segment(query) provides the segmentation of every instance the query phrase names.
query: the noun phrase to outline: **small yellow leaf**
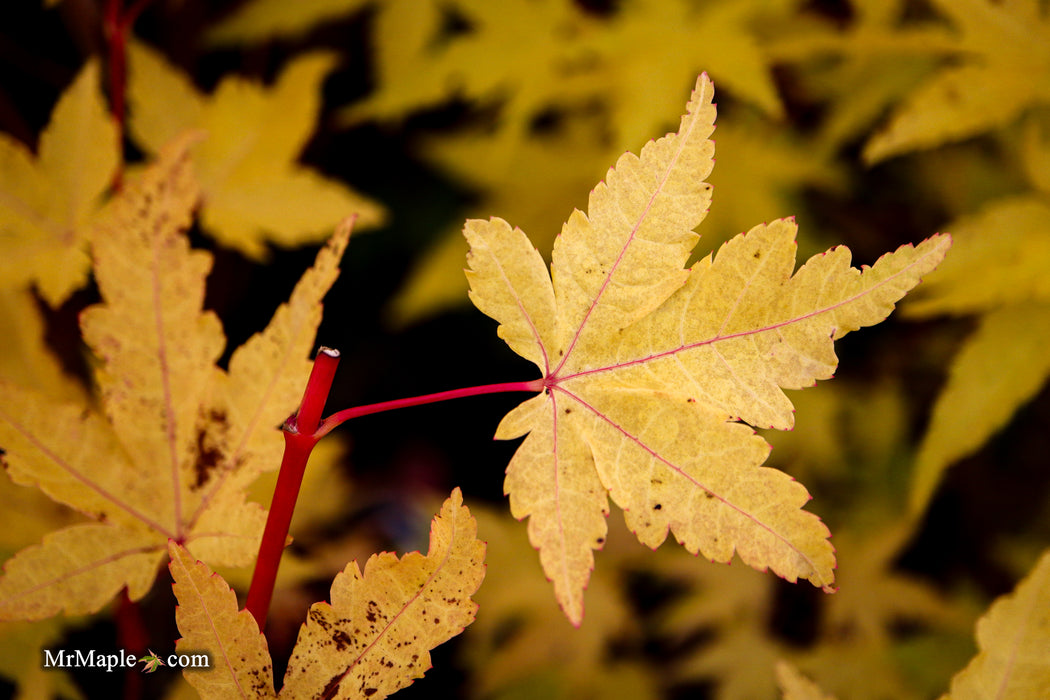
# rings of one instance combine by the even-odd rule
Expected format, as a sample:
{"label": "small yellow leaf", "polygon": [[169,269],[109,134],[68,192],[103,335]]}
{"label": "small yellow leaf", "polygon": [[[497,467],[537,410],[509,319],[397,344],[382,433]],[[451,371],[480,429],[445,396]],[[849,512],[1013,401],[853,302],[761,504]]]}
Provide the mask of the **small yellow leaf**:
{"label": "small yellow leaf", "polygon": [[281,697],[369,698],[379,700],[421,677],[431,664],[429,650],[461,632],[474,618],[477,606],[470,599],[483,579],[485,545],[477,539],[477,526],[456,488],[432,523],[428,555],[414,552],[399,559],[392,553],[370,556],[363,574],[353,561],[333,581],[330,603],[319,602],[312,606],[291,657],[281,693]]}
{"label": "small yellow leaf", "polygon": [[952,255],[941,268],[931,275],[913,300],[904,307],[904,312],[911,317],[928,317],[945,314],[959,315],[992,310],[1003,305],[1031,301],[1050,302],[1050,275],[1045,274],[1050,262],[1050,207],[1043,198],[1032,196],[1019,196],[994,201],[977,213],[952,222],[951,229],[957,244]]}
{"label": "small yellow leaf", "polygon": [[593,566],[593,551],[603,546],[608,495],[624,510],[627,523],[645,545],[656,548],[670,532],[690,551],[723,563],[737,553],[744,562],[794,581],[803,578],[832,591],[834,556],[827,529],[816,516],[800,509],[810,498],[805,488],[782,472],[761,466],[769,446],[747,425],[791,429],[794,409],[782,389],[800,389],[832,376],[837,363],[832,340],[885,319],[899,299],[942,260],[951,242],[947,236],[934,236],[916,247],[904,246],[862,270],[851,267],[850,251],[842,246],[814,257],[795,273],[795,224],[787,219],[753,227],[689,269],[682,268],[698,237],[692,230],[704,218],[712,196],[705,180],[713,166],[713,87],[706,75],[699,77],[678,132],[646,145],[639,157],[626,153],[592,193],[587,214],[575,210],[555,243],[550,275],[525,235],[499,219],[466,223],[471,300],[500,323],[499,335],[541,369],[545,390],[508,413],[496,432],[499,439],[527,436],[509,465],[505,485],[514,517],[530,517],[529,534],[564,612],[575,625],[583,619],[582,595]]}
{"label": "small yellow leaf", "polygon": [[335,62],[332,54],[310,53],[291,62],[270,88],[238,77],[226,77],[211,96],[200,95],[186,77],[176,71],[156,52],[134,43],[129,46],[129,101],[132,108],[130,127],[138,142],[153,153],[185,129],[202,130],[207,137],[193,149],[193,162],[202,187],[202,225],[221,243],[258,259],[265,255],[267,240],[287,247],[321,239],[335,223],[356,212],[358,229],[379,225],[384,215],[381,207],[336,181],[328,179],[295,162],[313,130],[320,108],[320,83]]}
{"label": "small yellow leaf", "polygon": [[198,692],[203,700],[225,700],[229,698],[262,699],[275,697],[271,659],[266,641],[251,614],[238,608],[236,595],[222,578],[210,570],[204,563],[197,561],[181,546],[171,540],[169,544],[170,570],[174,583],[173,590],[179,604],[176,610],[176,620],[181,637],[175,644],[178,653],[208,653],[210,666],[206,669],[188,669],[183,672],[184,677]]}
{"label": "small yellow leaf", "polygon": [[863,156],[870,164],[896,155],[960,140],[1006,125],[1024,110],[1050,100],[1050,18],[1045,7],[1029,2],[995,2],[991,0],[934,0],[933,5],[955,25],[957,38],[952,48],[958,59],[949,62],[931,79],[922,85],[898,107],[887,126],[866,143]]}
{"label": "small yellow leaf", "polygon": [[952,679],[950,694],[951,700],[985,700],[989,698],[1028,700],[1050,697],[1050,589],[1050,551],[1047,551],[1013,592],[997,599],[977,624],[976,637],[980,651],[967,667]]}
{"label": "small yellow leaf", "polygon": [[944,472],[954,462],[973,453],[1010,420],[1016,410],[1037,394],[1050,375],[1050,303],[1021,303],[986,312],[981,318],[977,330],[967,338],[958,354],[952,359],[948,381],[936,400],[930,422],[919,449],[913,473],[909,504],[912,513],[919,514],[926,508]]}
{"label": "small yellow leaf", "polygon": [[88,235],[104,192],[108,189],[117,170],[120,156],[116,125],[108,113],[99,88],[99,63],[93,60],[87,63],[56,105],[50,123],[40,136],[38,157],[34,158],[22,144],[0,133],[0,240],[0,279],[6,288],[33,282],[50,304],[57,305],[86,281],[90,263],[86,250]]}

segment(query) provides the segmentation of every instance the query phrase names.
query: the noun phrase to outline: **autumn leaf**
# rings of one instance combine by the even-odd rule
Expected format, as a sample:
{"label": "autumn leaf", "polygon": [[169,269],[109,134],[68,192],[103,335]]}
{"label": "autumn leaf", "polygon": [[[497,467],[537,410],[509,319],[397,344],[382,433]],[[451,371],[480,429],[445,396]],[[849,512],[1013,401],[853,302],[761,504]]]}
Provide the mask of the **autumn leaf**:
{"label": "autumn leaf", "polygon": [[251,613],[238,608],[236,595],[225,581],[205,564],[194,559],[185,548],[171,540],[169,544],[170,570],[174,582],[173,591],[179,603],[176,609],[176,622],[182,637],[175,642],[177,652],[208,653],[210,662],[207,670],[196,669],[184,672],[184,677],[198,692],[201,698],[275,698],[272,664],[266,640]]}
{"label": "autumn leaf", "polygon": [[[909,503],[914,514],[925,510],[947,468],[956,461],[973,453],[1009,421],[1017,409],[1035,395],[1050,376],[1050,357],[1045,348],[1050,339],[1050,282],[1044,270],[1050,262],[1050,209],[1038,194],[993,201],[980,212],[953,222],[958,246],[949,262],[929,278],[929,286],[904,309],[907,315],[918,318],[945,315],[979,314],[978,326],[951,361],[947,383],[936,402],[917,457]],[[987,371],[994,364],[996,372]]]}
{"label": "autumn leaf", "polygon": [[186,129],[201,129],[207,137],[193,149],[193,161],[202,189],[201,225],[221,243],[254,258],[264,257],[266,241],[288,247],[321,239],[332,223],[356,212],[358,229],[379,225],[384,213],[379,205],[296,161],[313,130],[320,107],[320,81],[333,65],[334,56],[319,52],[293,60],[270,89],[238,77],[226,77],[211,96],[200,95],[187,77],[170,66],[159,54],[134,42],[129,48],[129,77],[130,129],[137,142],[153,153]]}
{"label": "autumn leaf", "polygon": [[50,305],[57,306],[86,281],[90,266],[87,250],[88,235],[101,205],[101,198],[111,184],[120,162],[118,129],[107,110],[99,89],[99,64],[93,60],[87,62],[71,85],[63,93],[54,109],[48,127],[41,133],[36,158],[22,143],[0,133],[0,279],[5,288],[33,283]]}
{"label": "autumn leaf", "polygon": [[1050,16],[1045,4],[1033,2],[998,3],[987,0],[934,0],[933,6],[950,21],[958,35],[952,47],[955,60],[948,63],[912,93],[895,111],[885,128],[870,139],[863,152],[865,160],[872,163],[900,154],[960,140],[1007,125],[1025,110],[1050,101]]}
{"label": "autumn leaf", "polygon": [[607,493],[621,509],[640,541],[655,549],[670,532],[690,551],[724,563],[736,552],[745,563],[792,580],[804,577],[825,590],[833,590],[834,556],[826,528],[816,516],[800,509],[810,497],[804,487],[781,472],[761,466],[769,447],[746,424],[785,430],[793,426],[792,406],[781,388],[802,388],[831,377],[837,363],[832,340],[887,317],[896,302],[938,263],[951,243],[947,236],[935,236],[916,247],[904,246],[863,271],[850,267],[850,251],[840,246],[812,259],[793,275],[796,225],[788,219],[754,227],[689,269],[682,269],[698,237],[693,232],[708,208],[712,188],[703,182],[713,167],[712,82],[703,74],[697,84],[678,132],[646,145],[640,157],[626,153],[591,194],[588,214],[574,211],[555,244],[550,274],[525,234],[501,220],[467,221],[471,301],[500,323],[499,335],[519,354],[535,363],[543,373],[544,392],[516,407],[501,421],[496,438],[526,437],[509,465],[505,485],[515,518],[529,517],[530,539],[568,619],[578,625],[583,617],[583,592],[606,533]]}
{"label": "autumn leaf", "polygon": [[979,651],[969,665],[952,679],[950,694],[944,697],[953,700],[976,700],[986,698],[1043,698],[1050,692],[1050,622],[1050,552],[1045,552],[1026,577],[1020,582],[1012,593],[1000,597],[978,621],[976,635]]}
{"label": "autumn leaf", "polygon": [[[477,526],[457,487],[432,521],[428,555],[412,552],[400,558],[389,552],[370,556],[363,574],[353,561],[333,580],[330,603],[320,602],[312,606],[292,654],[279,697],[371,698],[379,700],[421,677],[430,666],[429,650],[458,634],[473,621],[477,606],[470,600],[484,577],[485,544],[477,539]],[[267,643],[249,612],[238,610],[236,596],[223,579],[177,544],[170,543],[171,570],[179,605],[175,616],[182,636],[175,648],[209,652],[212,662],[208,671],[188,670],[183,674],[205,700],[235,697],[258,699],[275,698],[271,661]]]}
{"label": "autumn leaf", "polygon": [[93,236],[94,271],[103,302],[86,310],[80,319],[85,340],[99,360],[95,377],[102,411],[89,405],[56,403],[36,392],[0,379],[0,439],[7,472],[17,484],[36,486],[54,500],[74,508],[93,521],[54,531],[8,560],[0,583],[0,619],[40,619],[63,611],[68,614],[94,613],[124,586],[133,601],[149,590],[170,538],[185,543],[196,556],[222,565],[243,566],[254,560],[266,513],[245,498],[245,488],[260,472],[278,467],[284,445],[276,426],[295,410],[311,367],[309,356],[321,314],[320,301],[338,273],[337,265],[349,235],[349,226],[342,226],[268,326],[233,353],[227,372],[215,366],[225,342],[218,318],[202,309],[205,277],[212,261],[208,252],[191,250],[184,234],[198,196],[187,150],[191,139],[183,138],[162,151],[160,161],[145,172],[141,181],[126,184]]}
{"label": "autumn leaf", "polygon": [[430,666],[429,650],[461,632],[474,618],[477,607],[470,599],[484,577],[485,544],[477,539],[477,526],[457,487],[432,522],[428,555],[415,552],[399,558],[390,552],[371,556],[362,572],[354,561],[333,580],[330,603],[318,602],[311,607],[290,660],[281,695],[293,698],[318,696],[323,688],[326,698],[370,697],[378,700],[420,678]]}

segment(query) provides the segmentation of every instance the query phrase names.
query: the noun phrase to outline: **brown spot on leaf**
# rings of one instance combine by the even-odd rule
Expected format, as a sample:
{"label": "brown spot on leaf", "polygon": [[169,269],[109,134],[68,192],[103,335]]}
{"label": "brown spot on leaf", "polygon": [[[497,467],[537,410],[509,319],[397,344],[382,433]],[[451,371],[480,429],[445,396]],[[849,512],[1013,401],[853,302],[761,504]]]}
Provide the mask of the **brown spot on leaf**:
{"label": "brown spot on leaf", "polygon": [[225,412],[217,410],[211,410],[207,417],[202,419],[197,428],[196,445],[197,458],[194,466],[195,482],[191,488],[198,489],[206,483],[211,473],[222,464],[224,456],[223,451],[219,446],[221,442],[212,436],[219,435],[224,435],[230,426]]}
{"label": "brown spot on leaf", "polygon": [[333,636],[333,640],[335,643],[337,651],[342,651],[351,645],[352,641],[347,633],[342,630],[336,630]]}
{"label": "brown spot on leaf", "polygon": [[653,506],[653,510],[661,510],[663,505],[658,503]]}
{"label": "brown spot on leaf", "polygon": [[329,700],[335,697],[340,683],[343,677],[343,674],[335,674],[328,682],[323,689],[320,696],[321,700]]}

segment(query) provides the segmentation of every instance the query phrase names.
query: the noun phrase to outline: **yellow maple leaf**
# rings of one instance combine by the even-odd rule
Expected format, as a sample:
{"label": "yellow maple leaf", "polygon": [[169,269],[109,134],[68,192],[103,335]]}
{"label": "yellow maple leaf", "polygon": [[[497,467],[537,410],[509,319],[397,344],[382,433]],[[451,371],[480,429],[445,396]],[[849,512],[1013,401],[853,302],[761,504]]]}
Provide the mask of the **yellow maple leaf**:
{"label": "yellow maple leaf", "polygon": [[356,562],[352,562],[333,580],[330,603],[314,603],[301,630],[284,679],[281,695],[292,698],[318,697],[323,688],[326,698],[368,697],[378,700],[407,685],[430,668],[429,650],[458,634],[473,621],[478,606],[470,599],[484,577],[485,544],[477,539],[477,525],[456,488],[432,523],[428,555],[414,552],[399,558],[392,553],[375,554],[366,562],[363,575]]}
{"label": "yellow maple leaf", "polygon": [[191,250],[184,234],[198,196],[185,137],[163,150],[159,162],[147,170],[140,182],[126,184],[94,234],[95,275],[104,302],[82,313],[82,332],[99,361],[96,377],[102,411],[83,404],[58,404],[31,390],[0,380],[0,444],[7,472],[16,483],[33,486],[96,521],[55,531],[6,562],[0,584],[0,619],[39,619],[64,611],[69,615],[96,611],[125,585],[133,601],[149,590],[170,538],[186,544],[199,558],[240,567],[254,560],[266,513],[245,498],[245,488],[260,472],[278,467],[283,447],[279,432],[272,429],[294,411],[311,368],[309,356],[321,314],[320,301],[338,274],[338,261],[349,237],[349,226],[341,227],[267,327],[236,350],[225,372],[215,365],[225,342],[218,318],[202,309],[205,276],[211,264],[210,253]]}
{"label": "yellow maple leaf", "polygon": [[236,595],[226,582],[205,564],[194,559],[184,547],[171,540],[169,544],[170,570],[174,582],[173,591],[179,603],[176,609],[176,622],[182,637],[175,642],[177,652],[207,653],[209,657],[208,669],[194,669],[184,672],[184,677],[198,692],[201,699],[234,697],[259,699],[275,697],[272,664],[265,636],[261,633],[253,616],[247,610],[239,610]]}
{"label": "yellow maple leaf", "polygon": [[41,134],[36,158],[18,141],[0,133],[0,279],[5,288],[33,283],[49,303],[57,306],[86,281],[90,263],[86,250],[87,238],[101,203],[101,197],[111,184],[120,161],[117,127],[109,115],[99,89],[99,64],[93,60],[87,62],[71,86],[64,91],[53,112],[50,123]]}
{"label": "yellow maple leaf", "polygon": [[604,545],[608,494],[624,511],[629,526],[643,543],[656,548],[670,532],[690,551],[724,563],[736,552],[746,564],[832,590],[834,561],[828,530],[816,516],[800,509],[810,497],[803,486],[777,470],[761,467],[769,448],[746,424],[787,430],[793,425],[792,406],[781,388],[802,388],[831,377],[837,363],[832,340],[886,318],[896,302],[942,259],[951,243],[947,236],[934,236],[916,247],[904,246],[863,271],[851,267],[849,250],[841,246],[813,258],[794,274],[795,224],[787,219],[755,227],[688,269],[682,269],[698,237],[694,232],[710,204],[711,188],[704,181],[713,167],[713,87],[705,74],[699,78],[678,132],[646,145],[639,157],[627,152],[591,194],[588,215],[575,210],[555,243],[550,273],[524,233],[501,220],[467,221],[471,301],[500,324],[499,335],[518,353],[541,368],[544,391],[511,411],[498,426],[497,439],[527,436],[509,465],[505,485],[515,517],[530,517],[529,534],[564,612],[577,625],[583,618],[583,595],[593,564],[593,551]]}
{"label": "yellow maple leaf", "polygon": [[[952,223],[959,244],[951,259],[929,279],[921,294],[904,309],[913,318],[941,315],[980,314],[979,324],[951,362],[948,380],[937,400],[916,460],[909,502],[913,514],[924,511],[944,473],[952,463],[976,451],[1011,419],[1016,410],[1038,392],[1050,375],[1050,357],[1045,348],[1050,339],[1050,280],[1044,271],[1050,262],[1050,209],[1040,196],[1030,195],[993,201],[978,213]],[[987,371],[993,364],[997,369],[992,374]]]}
{"label": "yellow maple leaf", "polygon": [[895,111],[888,124],[866,144],[863,155],[870,164],[904,153],[963,139],[1006,125],[1025,110],[1050,101],[1050,17],[1045,4],[1025,1],[1001,3],[988,0],[936,0],[932,3],[957,29],[957,38],[952,48],[956,58],[911,94]]}
{"label": "yellow maple leaf", "polygon": [[262,258],[267,240],[286,247],[322,239],[334,223],[356,212],[358,229],[378,225],[385,216],[381,207],[343,185],[295,162],[311,133],[320,108],[320,82],[335,62],[333,55],[317,53],[303,56],[290,63],[270,89],[238,77],[225,78],[210,97],[199,94],[188,78],[168,65],[159,54],[135,42],[129,46],[129,78],[130,130],[140,144],[153,153],[186,129],[202,129],[207,137],[194,148],[194,166],[200,180],[202,193],[201,225],[223,244],[254,258]]}
{"label": "yellow maple leaf", "polygon": [[944,697],[953,700],[976,700],[988,698],[1007,698],[1021,700],[1036,700],[1050,695],[1050,577],[1050,551],[1044,553],[1026,577],[1020,582],[1012,593],[1000,597],[978,621],[976,635],[979,652],[965,669],[956,674],[951,683],[950,694]]}

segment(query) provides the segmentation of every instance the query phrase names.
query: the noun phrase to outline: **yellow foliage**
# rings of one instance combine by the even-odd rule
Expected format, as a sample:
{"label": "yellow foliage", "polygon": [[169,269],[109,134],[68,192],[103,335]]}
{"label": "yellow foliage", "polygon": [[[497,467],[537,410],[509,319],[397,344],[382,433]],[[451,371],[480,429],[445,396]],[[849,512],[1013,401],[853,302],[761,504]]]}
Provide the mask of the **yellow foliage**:
{"label": "yellow foliage", "polygon": [[472,622],[478,606],[470,599],[484,578],[485,544],[477,539],[477,525],[462,501],[460,490],[456,488],[432,523],[428,554],[410,553],[399,559],[392,553],[373,555],[366,563],[363,574],[355,561],[333,580],[330,603],[315,603],[311,608],[292,655],[281,693],[289,698],[314,697],[323,690],[328,698],[370,697],[378,700],[422,677],[431,664],[429,650],[456,635]]}
{"label": "yellow foliage", "polygon": [[1007,125],[1023,111],[1038,104],[1050,102],[1050,15],[1045,4],[1032,0],[1001,3],[990,0],[935,0],[934,5],[950,22],[956,33],[951,52],[960,60],[948,64],[912,94],[898,107],[887,126],[867,142],[863,156],[870,162],[876,162],[903,153],[933,147]]}
{"label": "yellow foliage", "polygon": [[952,679],[949,697],[953,700],[977,700],[985,698],[1045,698],[1050,691],[1050,609],[1050,552],[1045,552],[1029,573],[1012,592],[999,598],[978,622],[976,635],[980,652],[967,667]]}
{"label": "yellow foliage", "polygon": [[789,220],[755,227],[689,269],[682,269],[698,237],[692,231],[705,215],[712,194],[704,180],[712,169],[714,112],[710,79],[700,77],[678,132],[646,145],[640,157],[626,153],[592,193],[588,213],[574,212],[556,242],[550,274],[525,235],[499,219],[466,223],[471,300],[500,323],[499,334],[513,350],[541,368],[545,391],[507,414],[496,433],[501,439],[529,434],[510,464],[505,485],[515,517],[530,517],[529,534],[564,611],[575,625],[583,619],[582,593],[606,534],[607,493],[623,508],[629,526],[643,543],[656,548],[671,531],[688,550],[725,563],[737,552],[745,563],[832,590],[834,557],[826,528],[815,515],[799,510],[809,497],[804,487],[776,470],[760,467],[769,447],[740,421],[786,430],[792,426],[792,406],[780,388],[801,388],[830,377],[837,363],[831,342],[852,330],[882,321],[896,302],[943,258],[951,241],[943,235],[885,256],[864,272],[851,268],[849,251],[841,246],[811,260],[794,275],[795,227]]}
{"label": "yellow foliage", "polygon": [[57,306],[86,281],[90,265],[86,245],[104,194],[111,185],[120,161],[117,127],[107,111],[99,90],[99,64],[90,60],[60,99],[53,112],[50,123],[40,136],[37,157],[33,157],[24,145],[0,133],[0,251],[0,283],[5,289],[33,283],[50,304]]}
{"label": "yellow foliage", "polygon": [[485,544],[477,539],[477,524],[463,503],[459,489],[455,489],[432,522],[428,555],[413,552],[399,559],[391,552],[370,557],[362,574],[355,560],[333,580],[330,603],[314,603],[302,628],[279,694],[275,694],[271,661],[267,643],[248,611],[239,611],[235,595],[224,580],[174,542],[170,544],[171,570],[179,603],[176,618],[182,638],[176,643],[179,651],[208,652],[211,662],[208,670],[188,669],[183,674],[204,700],[324,697],[381,699],[421,677],[430,666],[429,650],[455,636],[473,621],[477,607],[470,599],[484,577]]}
{"label": "yellow foliage", "polygon": [[129,98],[131,109],[130,129],[136,140],[152,153],[187,129],[203,130],[205,137],[193,150],[193,163],[202,188],[202,225],[221,243],[254,258],[264,257],[266,241],[287,247],[323,239],[333,223],[356,213],[358,229],[378,225],[384,217],[382,208],[341,184],[295,162],[313,129],[320,106],[320,82],[335,62],[332,55],[319,53],[302,56],[287,67],[270,89],[237,77],[225,78],[211,97],[199,94],[188,78],[167,64],[159,54],[139,44],[132,44],[129,53]]}
{"label": "yellow foliage", "polygon": [[128,184],[111,204],[95,237],[95,273],[104,301],[82,314],[84,339],[101,360],[96,375],[102,411],[80,404],[61,404],[4,379],[0,384],[0,435],[7,471],[16,483],[36,486],[53,499],[76,509],[96,522],[68,527],[45,536],[42,544],[29,547],[7,562],[0,584],[0,619],[40,619],[64,611],[68,614],[95,612],[125,585],[132,600],[149,590],[170,538],[187,543],[197,556],[225,565],[245,565],[254,559],[265,513],[262,508],[245,500],[245,488],[260,473],[280,464],[281,436],[271,429],[295,410],[310,369],[309,354],[320,315],[320,301],[338,273],[337,264],[350,232],[343,226],[267,328],[238,349],[225,372],[214,365],[225,343],[218,319],[202,310],[204,279],[210,265],[210,254],[190,250],[184,232],[199,193],[189,165],[189,139],[183,138],[162,151],[160,161],[145,172],[141,181]]}

